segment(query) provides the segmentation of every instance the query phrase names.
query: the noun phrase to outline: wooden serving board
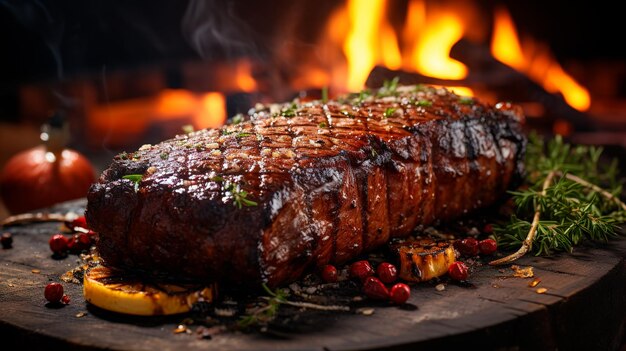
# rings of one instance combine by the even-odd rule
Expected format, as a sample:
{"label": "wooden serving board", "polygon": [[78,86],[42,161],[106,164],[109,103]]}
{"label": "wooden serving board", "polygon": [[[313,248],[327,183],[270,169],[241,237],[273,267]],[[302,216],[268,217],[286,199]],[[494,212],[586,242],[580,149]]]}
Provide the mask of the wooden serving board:
{"label": "wooden serving board", "polygon": [[[218,335],[209,340],[199,340],[196,335],[176,334],[172,331],[184,317],[152,318],[135,318],[107,313],[86,304],[82,298],[81,286],[64,282],[66,293],[73,299],[69,305],[59,308],[46,307],[43,293],[46,283],[59,280],[60,275],[78,265],[78,258],[72,255],[62,260],[53,260],[46,241],[59,227],[59,223],[41,223],[5,229],[14,235],[13,249],[0,250],[0,350],[53,348],[67,350],[77,349],[152,350],[276,350],[439,349],[474,346],[486,349],[505,348],[534,349],[617,349],[622,345],[626,323],[626,241],[622,238],[602,247],[576,249],[575,253],[549,258],[527,257],[516,263],[521,266],[532,266],[541,283],[533,289],[528,284],[532,279],[512,278],[512,270],[508,267],[479,266],[471,277],[474,289],[447,283],[445,291],[436,291],[434,283],[423,283],[413,287],[410,303],[419,307],[413,310],[377,304],[374,314],[368,316],[356,313],[330,314],[303,331],[283,334],[279,337],[255,333],[232,332]],[[84,200],[61,204],[51,210],[62,212],[72,210],[81,213],[85,204]],[[542,287],[548,290],[543,294],[537,294],[536,289]]]}

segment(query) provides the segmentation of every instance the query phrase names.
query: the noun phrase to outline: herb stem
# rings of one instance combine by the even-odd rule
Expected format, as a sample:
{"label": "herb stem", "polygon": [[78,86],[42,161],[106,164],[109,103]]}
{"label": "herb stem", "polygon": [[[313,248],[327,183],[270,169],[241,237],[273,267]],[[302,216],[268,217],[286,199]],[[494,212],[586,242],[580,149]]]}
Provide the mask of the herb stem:
{"label": "herb stem", "polygon": [[14,215],[7,218],[1,222],[0,227],[5,227],[26,224],[44,222],[60,222],[69,221],[74,218],[71,216],[61,214],[53,213],[39,212],[41,213],[27,213]]}
{"label": "herb stem", "polygon": [[[325,311],[348,311],[351,309],[347,306],[331,305],[321,305],[313,303],[307,302],[290,301],[285,299],[280,301],[280,304],[290,305],[291,306],[310,309]],[[270,298],[265,298],[268,299]]]}
{"label": "herb stem", "polygon": [[[536,234],[540,219],[541,211],[541,207],[538,201],[535,205],[535,211],[531,227],[525,239],[522,243],[522,245],[517,251],[512,254],[502,258],[489,262],[489,265],[498,265],[510,263],[522,257],[529,251],[531,247]],[[551,170],[548,174],[546,178],[543,183],[542,188],[541,196],[546,197],[547,190],[552,183],[553,178],[561,172],[555,170]]]}
{"label": "herb stem", "polygon": [[621,207],[623,211],[626,211],[626,204],[617,197],[603,189],[583,179],[572,174],[568,173],[564,175],[560,172],[557,172],[557,175],[563,176],[568,179],[575,182],[580,184],[600,194],[609,200],[614,202],[617,206]]}

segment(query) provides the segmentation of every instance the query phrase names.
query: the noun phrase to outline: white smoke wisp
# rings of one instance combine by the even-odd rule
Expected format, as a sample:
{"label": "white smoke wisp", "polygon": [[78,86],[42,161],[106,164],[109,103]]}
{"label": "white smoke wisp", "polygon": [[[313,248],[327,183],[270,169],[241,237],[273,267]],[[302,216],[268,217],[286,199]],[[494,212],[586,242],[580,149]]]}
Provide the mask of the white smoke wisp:
{"label": "white smoke wisp", "polygon": [[252,57],[258,53],[257,46],[255,42],[253,32],[247,24],[235,15],[233,1],[213,0],[191,0],[182,19],[181,29],[183,36],[194,50],[204,59],[210,59],[224,54],[227,58],[242,56]]}

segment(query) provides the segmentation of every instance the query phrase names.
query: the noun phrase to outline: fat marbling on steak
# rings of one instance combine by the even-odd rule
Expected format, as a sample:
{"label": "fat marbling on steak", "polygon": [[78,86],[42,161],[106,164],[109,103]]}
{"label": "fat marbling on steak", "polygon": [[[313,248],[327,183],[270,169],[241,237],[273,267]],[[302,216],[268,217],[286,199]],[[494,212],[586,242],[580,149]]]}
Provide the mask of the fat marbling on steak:
{"label": "fat marbling on steak", "polygon": [[[396,89],[382,88],[369,94],[352,94],[337,100],[258,106],[242,122],[181,135],[153,146],[147,144],[134,153],[118,155],[89,192],[86,216],[91,228],[99,233],[98,249],[106,265],[191,279],[214,280],[231,284],[252,285],[264,282],[274,286],[296,279],[309,269],[329,263],[340,264],[386,243],[390,238],[407,236],[418,226],[451,219],[494,203],[521,176],[526,139],[521,131],[519,109],[506,104],[488,105],[472,98],[460,97],[440,87],[403,86]],[[143,175],[137,184],[126,176],[135,174]]]}

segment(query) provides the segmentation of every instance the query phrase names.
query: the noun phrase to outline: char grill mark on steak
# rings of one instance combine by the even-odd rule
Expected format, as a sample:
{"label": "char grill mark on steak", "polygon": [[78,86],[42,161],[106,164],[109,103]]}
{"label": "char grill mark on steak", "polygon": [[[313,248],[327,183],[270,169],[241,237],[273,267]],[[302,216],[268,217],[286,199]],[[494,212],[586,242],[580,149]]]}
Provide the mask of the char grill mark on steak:
{"label": "char grill mark on steak", "polygon": [[[89,192],[87,213],[89,224],[102,235],[98,247],[106,264],[147,271],[178,275],[196,279],[212,279],[242,285],[254,285],[264,281],[273,286],[296,279],[308,269],[330,263],[342,263],[387,242],[389,238],[407,236],[417,226],[449,219],[494,202],[521,174],[525,140],[519,124],[520,112],[511,106],[490,107],[478,102],[462,105],[457,96],[444,90],[428,88],[421,92],[403,86],[394,96],[371,97],[360,103],[356,101],[300,104],[294,116],[279,116],[288,105],[264,106],[251,112],[250,120],[239,124],[182,135],[154,146],[143,148],[125,159],[118,157]],[[236,186],[248,193],[248,199],[258,202],[257,206],[234,207],[235,194],[226,186]],[[122,179],[123,174],[144,174],[137,193],[132,182]],[[420,107],[417,100],[430,100],[433,106]]]}

